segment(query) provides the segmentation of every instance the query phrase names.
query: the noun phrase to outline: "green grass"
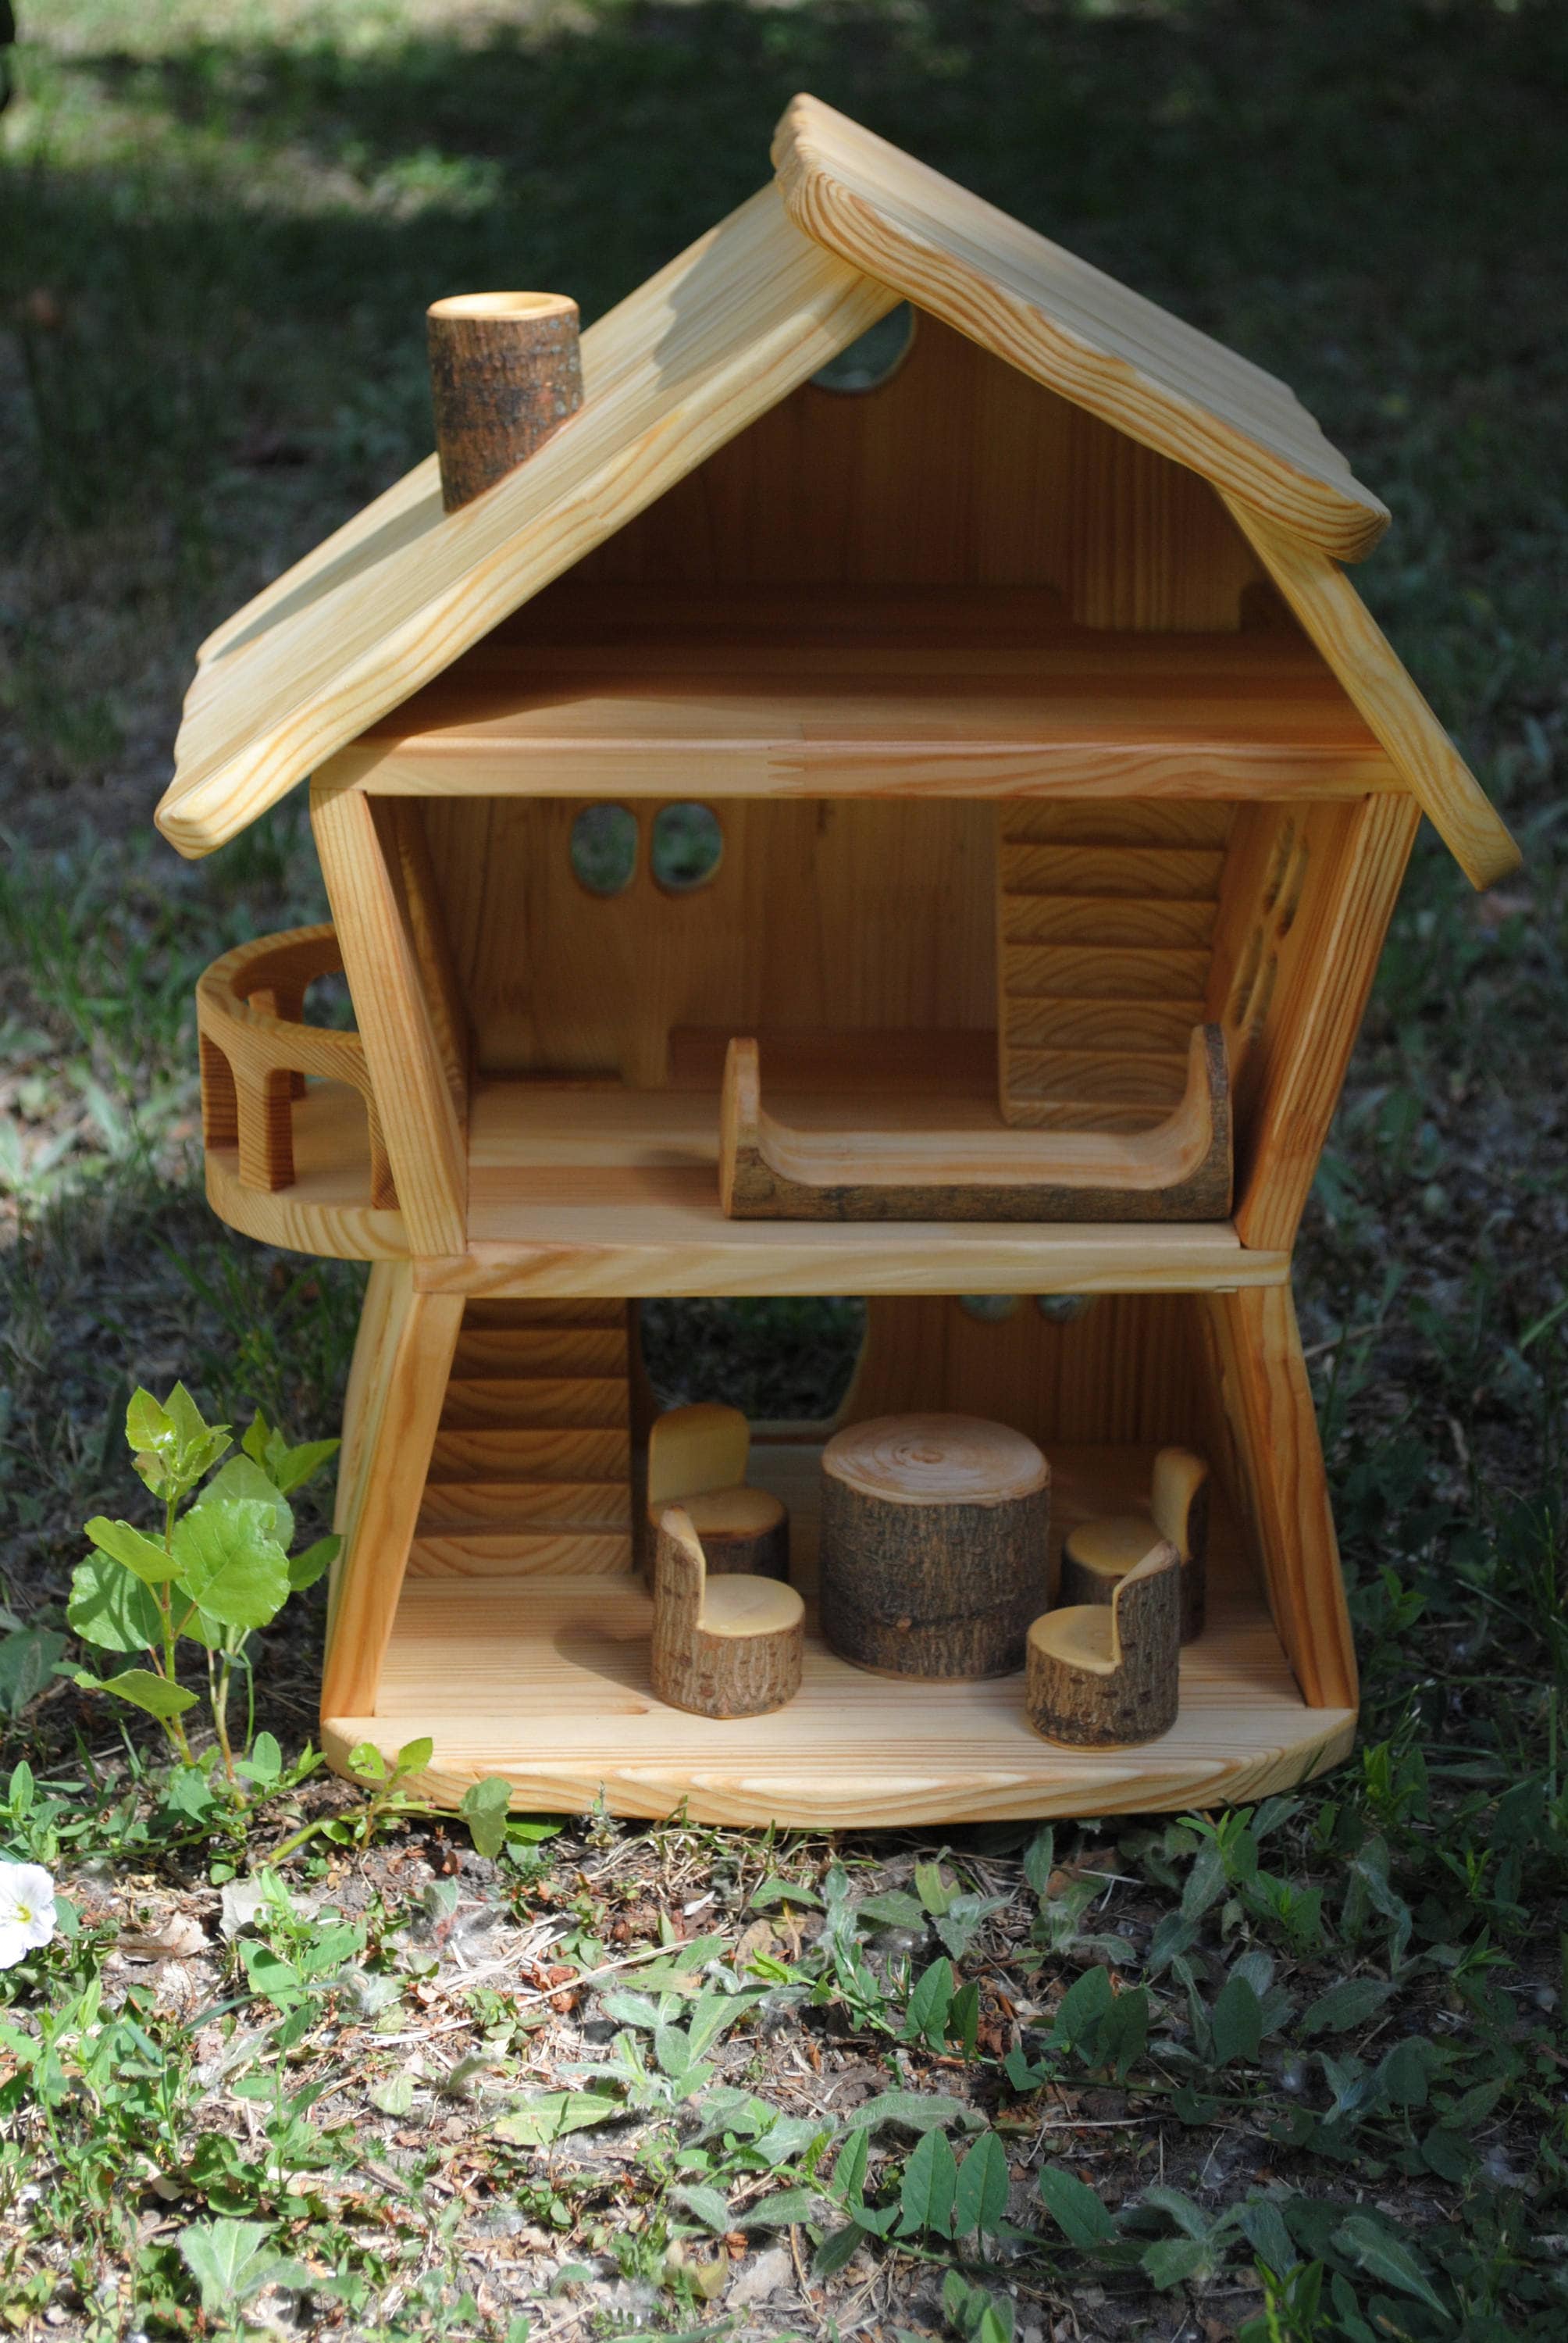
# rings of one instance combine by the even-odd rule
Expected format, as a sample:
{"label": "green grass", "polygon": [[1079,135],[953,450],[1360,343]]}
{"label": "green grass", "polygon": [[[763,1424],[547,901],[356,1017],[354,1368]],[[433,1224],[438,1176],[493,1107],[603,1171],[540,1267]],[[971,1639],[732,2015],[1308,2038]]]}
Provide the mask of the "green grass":
{"label": "green grass", "polygon": [[[1357,580],[1526,845],[1524,872],[1483,900],[1422,840],[1305,1231],[1299,1282],[1367,1684],[1362,1746],[1336,1777],[1245,1816],[1020,1832],[814,1839],[582,1821],[479,1859],[462,1833],[387,1811],[366,1853],[317,1832],[232,1942],[221,1930],[223,1885],[354,1795],[295,1765],[312,1722],[320,1596],[297,1597],[262,1639],[256,1727],[285,1754],[245,1812],[211,1803],[69,1684],[34,1690],[10,1722],[5,1845],[57,1872],[82,1927],[0,1981],[0,2318],[69,2335],[217,2333],[288,2308],[300,2329],[355,2336],[586,2334],[1061,2336],[1548,2343],[1565,2328],[1563,1491],[1568,1284],[1563,431],[1568,194],[1559,122],[1568,28],[1559,8],[1451,0],[1161,5],[509,5],[498,0],[23,0],[16,97],[0,130],[0,1594],[13,1619],[56,1634],[87,1515],[134,1510],[118,1428],[131,1390],[184,1376],[209,1413],[243,1423],[258,1404],[298,1441],[334,1430],[361,1273],[267,1253],[221,1231],[199,1198],[190,984],[226,944],[321,912],[305,825],[290,806],[207,864],[180,865],[149,829],[195,641],[428,445],[419,310],[436,294],[485,282],[558,284],[594,315],[762,179],[769,126],[798,86],[835,101],[1286,376],[1395,510],[1394,528]],[[651,1366],[671,1396],[743,1390],[758,1413],[803,1409],[840,1387],[857,1335],[852,1308],[810,1303],[650,1312]]]}

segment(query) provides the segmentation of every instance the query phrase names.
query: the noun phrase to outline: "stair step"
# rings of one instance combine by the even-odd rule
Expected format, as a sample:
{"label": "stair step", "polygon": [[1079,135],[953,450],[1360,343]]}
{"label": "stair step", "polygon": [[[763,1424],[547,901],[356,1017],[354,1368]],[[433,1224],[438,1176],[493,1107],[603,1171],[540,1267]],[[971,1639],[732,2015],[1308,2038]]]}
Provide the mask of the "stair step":
{"label": "stair step", "polygon": [[1224,859],[1223,852],[1197,847],[1081,846],[1050,843],[1003,847],[1000,880],[1007,894],[1056,894],[1078,897],[1115,897],[1139,900],[1217,898]]}
{"label": "stair step", "polygon": [[525,1531],[531,1533],[628,1534],[632,1519],[629,1483],[618,1481],[534,1483],[477,1477],[470,1480],[427,1483],[417,1534],[421,1538],[451,1531]]}
{"label": "stair step", "polygon": [[1210,955],[1206,950],[1155,947],[1118,950],[1080,946],[1010,948],[1004,958],[1004,990],[1009,1002],[1051,997],[1088,1001],[1164,1001],[1201,998],[1208,980]]}
{"label": "stair step", "polygon": [[516,1482],[606,1481],[629,1480],[630,1433],[624,1427],[608,1429],[533,1429],[442,1430],[436,1434],[428,1476],[429,1483],[476,1477]]}
{"label": "stair step", "polygon": [[1228,842],[1233,821],[1233,808],[1227,800],[1081,800],[1043,799],[1005,804],[1002,845],[1055,842],[1094,846],[1124,845],[1221,848]]}
{"label": "stair step", "polygon": [[1107,1002],[1044,996],[1020,1001],[1010,998],[1005,1009],[1005,1039],[1017,1050],[1093,1051],[1186,1055],[1193,1025],[1202,1021],[1201,1000]]}
{"label": "stair step", "polygon": [[1048,945],[1135,949],[1208,946],[1212,937],[1218,907],[1214,900],[1148,899],[1006,892],[1002,900],[1001,935],[1006,948]]}
{"label": "stair step", "polygon": [[1173,1108],[1184,1094],[1187,1073],[1186,1053],[1096,1052],[1015,1047],[1009,1054],[1009,1090],[1014,1099],[1048,1098],[1069,1100],[1084,1104],[1100,1102]]}
{"label": "stair step", "polygon": [[578,1528],[499,1526],[418,1535],[411,1546],[408,1568],[413,1574],[470,1577],[520,1574],[623,1575],[634,1569],[633,1544],[629,1533],[595,1533]]}
{"label": "stair step", "polygon": [[457,1378],[499,1375],[580,1377],[604,1375],[627,1376],[628,1347],[625,1327],[508,1327],[470,1330],[465,1325],[457,1342],[451,1372]]}
{"label": "stair step", "polygon": [[516,1427],[578,1429],[626,1428],[628,1412],[628,1386],[625,1376],[568,1379],[560,1377],[455,1378],[448,1383],[440,1425],[443,1430]]}

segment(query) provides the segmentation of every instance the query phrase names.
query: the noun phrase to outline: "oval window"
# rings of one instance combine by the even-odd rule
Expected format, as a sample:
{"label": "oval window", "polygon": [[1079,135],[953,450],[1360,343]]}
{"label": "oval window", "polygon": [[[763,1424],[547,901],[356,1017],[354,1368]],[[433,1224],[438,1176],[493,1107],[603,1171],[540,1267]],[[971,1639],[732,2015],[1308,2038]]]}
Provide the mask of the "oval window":
{"label": "oval window", "polygon": [[572,824],[569,849],[571,867],[576,879],[588,892],[602,897],[615,896],[627,889],[635,874],[638,850],[638,823],[626,806],[617,803],[597,803],[582,809]]}
{"label": "oval window", "polygon": [[960,1309],[971,1318],[981,1322],[1000,1322],[1013,1316],[1020,1307],[1020,1296],[1003,1293],[959,1296]]}
{"label": "oval window", "polygon": [[915,331],[915,315],[909,303],[900,303],[830,360],[810,378],[816,387],[839,394],[861,394],[872,391],[890,380],[903,364],[912,346]]}
{"label": "oval window", "polygon": [[653,822],[649,859],[653,876],[659,886],[671,892],[686,892],[703,886],[715,877],[722,857],[723,837],[719,821],[710,807],[697,802],[680,802],[661,807]]}

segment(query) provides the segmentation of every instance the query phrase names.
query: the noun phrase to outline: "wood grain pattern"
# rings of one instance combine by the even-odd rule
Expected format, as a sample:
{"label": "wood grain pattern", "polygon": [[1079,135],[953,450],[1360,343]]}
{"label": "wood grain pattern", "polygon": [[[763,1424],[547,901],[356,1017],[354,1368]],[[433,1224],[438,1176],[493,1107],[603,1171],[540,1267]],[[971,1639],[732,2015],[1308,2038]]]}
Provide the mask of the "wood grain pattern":
{"label": "wood grain pattern", "polygon": [[418,1293],[408,1263],[385,1268],[367,1302],[366,1349],[355,1358],[362,1395],[347,1466],[353,1475],[340,1482],[339,1517],[345,1542],[334,1586],[323,1668],[323,1712],[375,1707],[382,1662],[399,1598],[462,1312],[458,1297]]}
{"label": "wood grain pattern", "polygon": [[1370,550],[1388,523],[1387,508],[1359,482],[1284,384],[819,102],[803,95],[789,106],[774,138],[774,162],[790,214],[806,233],[1130,437],[1197,471],[1324,552],[1353,560]]}
{"label": "wood grain pattern", "polygon": [[528,458],[581,407],[583,391],[578,304],[564,296],[535,293],[492,293],[447,297],[427,308],[427,324],[437,455],[445,510],[451,514],[490,488]]}
{"label": "wood grain pattern", "polygon": [[1290,1288],[1283,1284],[1270,1291],[1211,1294],[1201,1305],[1210,1385],[1216,1396],[1215,1437],[1223,1441],[1230,1472],[1266,1577],[1274,1621],[1307,1703],[1316,1707],[1352,1706],[1357,1697],[1357,1672],[1316,1419]]}
{"label": "wood grain pattern", "polygon": [[[716,1725],[655,1703],[648,1676],[651,1599],[637,1579],[501,1578],[407,1581],[376,1710],[327,1712],[323,1745],[337,1768],[361,1737],[391,1750],[417,1732],[434,1735],[437,1752],[417,1791],[453,1805],[478,1774],[506,1773],[521,1811],[586,1812],[602,1792],[612,1812],[662,1816],[685,1803],[694,1821],[871,1828],[1053,1814],[1138,1813],[1259,1798],[1338,1762],[1352,1744],[1353,1711],[1306,1709],[1249,1574],[1234,1515],[1220,1502],[1210,1547],[1214,1613],[1206,1636],[1181,1654],[1181,1715],[1161,1743],[1124,1755],[1054,1749],[1029,1730],[1018,1677],[979,1684],[912,1684],[859,1671],[828,1653],[809,1623],[801,1693],[777,1715]],[[1091,1513],[1121,1510],[1148,1485],[1151,1451],[1063,1450],[1052,1457],[1052,1504],[1064,1527]],[[752,1471],[788,1503],[798,1535],[799,1584],[809,1590],[815,1565],[817,1450],[755,1445]]]}
{"label": "wood grain pattern", "polygon": [[1518,868],[1520,850],[1351,583],[1334,562],[1236,501],[1229,507],[1309,639],[1315,644],[1472,883],[1483,889]]}
{"label": "wood grain pattern", "polygon": [[451,1088],[451,1061],[431,1001],[441,995],[420,961],[400,881],[397,819],[390,809],[352,794],[322,797],[313,807],[313,827],[380,1116],[407,1238],[413,1252],[442,1255],[460,1252],[466,1241],[467,1160],[462,1121]]}
{"label": "wood grain pattern", "polygon": [[1118,1579],[1108,1604],[1055,1609],[1036,1618],[1028,1631],[1025,1704],[1030,1725],[1044,1738],[1070,1746],[1100,1749],[1146,1744],[1169,1732],[1178,1715],[1181,1634],[1180,1562],[1174,1546],[1159,1535]]}
{"label": "wood grain pattern", "polygon": [[1025,588],[864,585],[855,588],[586,585],[574,577],[543,595],[503,637],[487,639],[336,757],[322,779],[386,794],[572,796],[948,795],[1025,791],[1229,797],[1262,793],[1330,795],[1398,785],[1400,776],[1312,645],[1289,624],[1177,639],[1070,626],[1055,595]]}
{"label": "wood grain pattern", "polygon": [[434,456],[210,638],[176,746],[176,776],[159,809],[159,826],[182,852],[199,856],[226,841],[386,711],[434,678],[481,636],[873,324],[897,297],[800,235],[769,186],[582,334],[584,407],[522,467],[457,514],[443,515]]}
{"label": "wood grain pattern", "polygon": [[750,1219],[1040,1222],[1220,1222],[1231,1209],[1231,1138],[1224,1044],[1218,1026],[1191,1028],[1184,1093],[1168,1119],[1142,1134],[934,1129],[905,1118],[884,1127],[867,1115],[859,1127],[829,1132],[797,1127],[762,1107],[759,1051],[753,1040],[734,1041],[727,1063],[720,1121],[719,1191],[726,1216]]}
{"label": "wood grain pattern", "polygon": [[775,1578],[733,1574],[709,1578],[704,1547],[687,1512],[671,1505],[659,1517],[653,1567],[650,1680],[655,1697],[674,1707],[709,1718],[725,1720],[769,1714],[786,1704],[800,1688],[803,1658],[804,1606],[799,1594]]}

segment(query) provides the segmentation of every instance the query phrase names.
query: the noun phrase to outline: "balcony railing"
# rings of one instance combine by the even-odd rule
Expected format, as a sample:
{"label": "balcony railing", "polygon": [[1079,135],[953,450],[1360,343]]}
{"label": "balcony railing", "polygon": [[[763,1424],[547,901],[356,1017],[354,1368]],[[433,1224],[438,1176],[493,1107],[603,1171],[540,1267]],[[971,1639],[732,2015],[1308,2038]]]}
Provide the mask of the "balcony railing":
{"label": "balcony railing", "polygon": [[367,1122],[373,1206],[396,1208],[396,1192],[359,1034],[306,1024],[301,1016],[309,983],[344,967],[334,927],[325,923],[258,939],[224,954],[206,970],[196,984],[205,1145],[209,1149],[237,1149],[240,1184],[272,1193],[294,1184],[293,1101],[305,1094],[307,1076],[350,1085],[364,1100]]}

